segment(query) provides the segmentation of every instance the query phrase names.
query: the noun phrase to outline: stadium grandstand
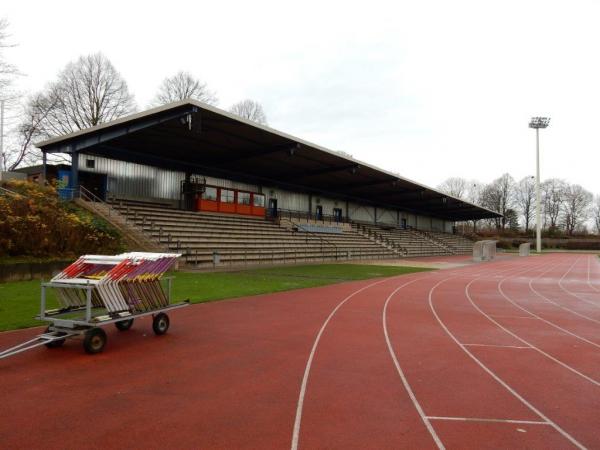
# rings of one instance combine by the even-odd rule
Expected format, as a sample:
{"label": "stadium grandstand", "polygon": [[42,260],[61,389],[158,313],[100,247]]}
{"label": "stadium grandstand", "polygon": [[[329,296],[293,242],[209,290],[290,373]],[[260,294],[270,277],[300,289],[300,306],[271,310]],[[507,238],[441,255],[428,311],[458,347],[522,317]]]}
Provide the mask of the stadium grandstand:
{"label": "stadium grandstand", "polygon": [[314,261],[461,254],[471,252],[473,242],[454,233],[456,222],[498,217],[497,213],[330,150],[193,100],[185,100],[152,109],[90,128],[39,143],[43,156],[41,179],[48,179],[50,171],[46,155],[65,152],[71,156],[71,165],[52,169],[62,196],[73,199],[116,225],[140,248],[181,251],[187,264],[203,267],[290,263]]}

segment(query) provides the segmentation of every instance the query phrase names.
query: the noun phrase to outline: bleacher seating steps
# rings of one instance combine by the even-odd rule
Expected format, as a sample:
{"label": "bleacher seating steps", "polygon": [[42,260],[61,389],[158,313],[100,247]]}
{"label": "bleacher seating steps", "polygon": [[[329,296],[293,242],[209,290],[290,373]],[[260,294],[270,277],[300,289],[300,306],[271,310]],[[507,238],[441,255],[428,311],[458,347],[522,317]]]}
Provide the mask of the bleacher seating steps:
{"label": "bleacher seating steps", "polygon": [[219,252],[219,266],[235,266],[310,262],[327,260],[370,259],[384,259],[404,257],[471,253],[472,242],[460,236],[431,232],[424,233],[412,230],[366,224],[356,224],[344,229],[336,228],[335,232],[328,232],[327,227],[320,227],[318,231],[309,226],[303,231],[295,231],[263,218],[257,217],[195,212],[168,208],[163,204],[156,204],[146,201],[122,201],[113,202],[111,206],[128,218],[129,222],[143,229],[144,233],[162,245],[167,250],[175,250],[184,254],[183,260],[188,264],[199,267],[213,267],[213,252]]}

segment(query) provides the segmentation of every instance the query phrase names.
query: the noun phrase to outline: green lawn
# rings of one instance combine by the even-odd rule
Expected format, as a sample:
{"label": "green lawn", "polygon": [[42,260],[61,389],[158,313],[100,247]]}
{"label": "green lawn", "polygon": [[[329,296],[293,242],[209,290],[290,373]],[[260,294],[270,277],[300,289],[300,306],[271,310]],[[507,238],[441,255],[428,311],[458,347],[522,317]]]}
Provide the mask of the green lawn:
{"label": "green lawn", "polygon": [[[321,265],[295,266],[263,269],[244,270],[236,272],[198,273],[176,272],[173,284],[173,300],[188,299],[194,303],[275,292],[326,285],[346,281],[391,276],[428,270],[423,268],[343,264],[323,264]],[[32,318],[39,312],[40,296],[40,281],[35,281],[0,283],[0,331],[40,325],[42,323]],[[58,305],[50,291],[46,309],[54,308]]]}

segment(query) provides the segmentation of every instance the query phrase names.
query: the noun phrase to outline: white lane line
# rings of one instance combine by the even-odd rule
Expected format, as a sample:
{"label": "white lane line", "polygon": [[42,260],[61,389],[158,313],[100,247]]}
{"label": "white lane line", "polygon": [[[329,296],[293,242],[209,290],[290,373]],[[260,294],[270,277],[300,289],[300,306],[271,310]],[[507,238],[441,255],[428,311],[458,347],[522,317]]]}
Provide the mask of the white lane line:
{"label": "white lane line", "polygon": [[467,298],[474,308],[490,321],[507,333],[526,345],[530,346],[539,353],[577,375],[597,386],[600,386],[600,382],[580,372],[574,368],[552,356],[529,342],[508,329],[495,320],[482,310],[472,299],[469,291],[470,287],[476,280],[475,278],[465,286],[465,293]]}
{"label": "white lane line", "polygon": [[[564,287],[563,287],[562,283],[564,279],[572,270],[575,265],[581,258],[577,258],[571,266],[568,271],[564,273],[562,277],[559,280],[558,284],[561,290],[568,294],[573,296],[582,301],[596,307],[600,308],[600,304],[582,297],[576,293],[570,291]],[[599,323],[600,321],[589,319]]]}
{"label": "white lane line", "polygon": [[587,277],[587,283],[591,288],[597,292],[600,292],[600,289],[597,288],[592,284],[590,274],[591,276],[591,270],[590,263],[593,257],[597,259],[597,256],[591,256],[589,257],[588,258]]}
{"label": "white lane line", "polygon": [[[305,369],[300,390],[293,431],[291,449],[296,450],[298,449],[304,400],[308,383],[308,380],[315,353],[322,335],[327,325],[340,307],[355,295],[370,287],[381,283],[399,278],[400,277],[390,277],[370,284],[352,293],[340,302],[332,311],[323,324],[318,333],[313,344]],[[454,274],[457,278],[463,276],[471,276],[474,274],[468,272],[469,267],[458,267],[460,268],[446,269],[448,274]],[[481,267],[479,271],[474,273],[482,277],[490,273],[497,273],[497,265],[491,268],[487,267]],[[424,276],[417,279],[419,280],[435,276],[445,269],[437,271],[433,271]],[[506,262],[501,267],[510,263]]]}
{"label": "white lane line", "polygon": [[490,315],[490,317],[498,318],[503,319],[501,318],[508,319],[536,319],[535,317],[529,316],[519,316],[501,315]]}
{"label": "white lane line", "polygon": [[540,425],[551,425],[549,422],[543,421],[521,420],[509,419],[476,418],[466,417],[455,417],[433,416],[426,416],[430,420],[458,421],[473,422],[480,422],[503,423],[525,424]]}
{"label": "white lane line", "polygon": [[322,335],[329,322],[335,314],[341,307],[345,303],[357,294],[371,287],[382,283],[385,281],[390,281],[390,278],[386,278],[362,287],[344,298],[331,312],[322,325],[316,337],[310,352],[308,360],[305,369],[300,390],[297,406],[296,414],[293,431],[291,447],[292,450],[297,450],[298,446],[303,406],[310,371],[316,350]]}
{"label": "white lane line", "polygon": [[[409,396],[422,420],[437,446],[441,450],[446,449],[430,422],[409,383],[403,371],[397,358],[390,339],[387,324],[387,311],[389,303],[396,294],[398,292],[407,285],[419,280],[414,280],[400,286],[389,295],[385,302],[382,314],[382,320],[384,335],[393,363]],[[489,272],[486,269],[474,274],[481,279]],[[494,270],[490,272],[496,274],[514,270],[514,267],[502,271]],[[455,275],[452,279],[457,279],[461,275]],[[446,280],[442,280],[439,284]]]}
{"label": "white lane line", "polygon": [[404,386],[414,406],[437,446],[441,450],[445,449],[445,447],[425,414],[423,409],[416,397],[400,365],[390,340],[387,325],[387,309],[391,298],[401,289],[406,285],[406,284],[399,287],[389,295],[385,302],[382,314],[383,329],[387,346],[394,364]]}
{"label": "white lane line", "polygon": [[[533,282],[536,278],[540,278],[544,274],[557,267],[560,265],[556,265],[543,272],[537,277],[531,278],[528,283],[529,289],[539,297],[548,302],[558,307],[586,320],[600,324],[600,321],[587,316],[580,313],[565,306],[550,299],[537,290],[533,286]],[[529,310],[528,312],[533,315]]]}
{"label": "white lane line", "polygon": [[[510,277],[504,279],[499,283],[497,285],[497,289],[500,294],[509,302],[516,307],[525,312],[529,314],[534,318],[539,320],[557,329],[562,332],[578,339],[600,349],[600,345],[588,339],[562,327],[536,314],[530,310],[522,306],[517,303],[506,294],[502,288],[503,283],[509,279]],[[531,284],[532,278],[529,283],[530,289],[537,295],[545,299],[543,296],[533,289],[531,289]],[[540,276],[552,269],[551,268],[541,274]],[[573,312],[578,315],[580,314]],[[563,306],[557,305],[561,307]]]}
{"label": "white lane line", "polygon": [[[310,352],[305,369],[300,390],[293,430],[291,446],[291,450],[297,450],[298,448],[304,400],[307,388],[309,376],[316,351],[321,338],[328,324],[336,313],[346,302],[359,293],[371,287],[387,281],[393,281],[404,275],[399,275],[401,276],[386,278],[365,286],[353,292],[343,299],[331,312],[322,325],[318,332]],[[432,271],[421,277],[414,279],[413,282],[436,275],[440,272]]]}
{"label": "white lane line", "polygon": [[517,346],[507,345],[489,344],[469,343],[464,343],[462,344],[466,346],[479,347],[492,347],[501,348],[522,349],[532,349],[532,347],[528,346]]}
{"label": "white lane line", "polygon": [[[391,277],[370,284],[352,293],[341,301],[331,312],[321,327],[316,337],[310,352],[305,369],[300,390],[297,407],[292,437],[291,450],[298,450],[304,399],[306,394],[308,382],[310,372],[316,351],[322,335],[329,322],[333,317],[339,308],[351,298],[355,295],[372,286],[391,280],[397,279],[399,277]],[[471,275],[466,268],[461,268],[450,269],[448,273],[456,274],[456,277]],[[415,281],[434,276],[440,273],[440,271],[433,271],[422,277],[415,279]],[[492,273],[493,269],[482,267],[478,273],[483,276],[489,272]],[[464,272],[460,269],[465,269]]]}
{"label": "white lane line", "polygon": [[547,422],[574,445],[581,450],[585,450],[585,447],[572,436],[551,420],[523,397],[489,368],[482,362],[467,348],[453,335],[439,316],[433,305],[432,296],[435,289],[441,282],[431,288],[428,298],[430,308],[434,316],[442,328],[455,343],[478,365],[509,392],[543,420],[545,422]]}

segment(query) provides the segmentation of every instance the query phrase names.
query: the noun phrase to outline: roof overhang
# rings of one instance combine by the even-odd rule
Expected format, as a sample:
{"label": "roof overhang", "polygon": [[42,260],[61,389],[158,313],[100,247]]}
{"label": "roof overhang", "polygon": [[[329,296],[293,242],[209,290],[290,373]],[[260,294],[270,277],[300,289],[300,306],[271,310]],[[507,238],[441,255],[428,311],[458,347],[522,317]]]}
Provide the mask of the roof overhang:
{"label": "roof overhang", "polygon": [[235,179],[259,184],[274,185],[282,188],[323,195],[457,221],[501,217],[498,213],[451,196],[411,180],[268,127],[249,121],[217,108],[192,100],[184,100],[135,114],[93,127],[44,141],[36,145],[43,151],[50,153],[84,153],[169,169]]}

